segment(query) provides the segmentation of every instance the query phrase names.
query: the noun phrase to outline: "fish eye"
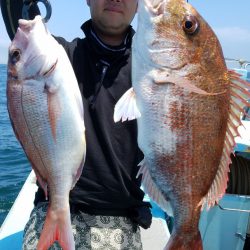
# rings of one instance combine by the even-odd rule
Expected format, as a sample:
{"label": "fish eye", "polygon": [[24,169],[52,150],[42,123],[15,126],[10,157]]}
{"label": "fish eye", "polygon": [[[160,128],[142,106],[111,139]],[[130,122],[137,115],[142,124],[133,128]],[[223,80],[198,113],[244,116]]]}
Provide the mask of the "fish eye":
{"label": "fish eye", "polygon": [[16,49],[12,51],[10,55],[10,59],[12,64],[15,64],[20,60],[21,56],[21,51],[18,49]]}
{"label": "fish eye", "polygon": [[195,34],[198,31],[199,25],[198,19],[195,16],[187,15],[184,19],[182,23],[182,27],[185,33],[191,35]]}

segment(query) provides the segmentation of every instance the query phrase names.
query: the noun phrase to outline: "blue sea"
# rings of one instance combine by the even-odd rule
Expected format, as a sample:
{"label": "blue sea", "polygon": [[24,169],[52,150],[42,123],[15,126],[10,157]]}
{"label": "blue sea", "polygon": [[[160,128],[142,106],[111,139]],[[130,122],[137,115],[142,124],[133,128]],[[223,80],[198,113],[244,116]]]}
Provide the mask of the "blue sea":
{"label": "blue sea", "polygon": [[7,66],[0,63],[0,225],[2,224],[7,214],[14,202],[31,169],[30,165],[21,147],[14,134],[9,118],[7,109],[6,90]]}

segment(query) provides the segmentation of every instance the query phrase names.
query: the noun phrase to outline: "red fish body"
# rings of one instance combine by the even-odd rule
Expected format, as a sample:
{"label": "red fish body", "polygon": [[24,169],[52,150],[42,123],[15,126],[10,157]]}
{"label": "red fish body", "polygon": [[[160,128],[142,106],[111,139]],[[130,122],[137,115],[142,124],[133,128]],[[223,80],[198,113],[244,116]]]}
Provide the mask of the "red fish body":
{"label": "red fish body", "polygon": [[138,128],[138,143],[144,154],[144,159],[140,171],[143,175],[143,184],[146,192],[163,208],[174,215],[174,230],[165,249],[180,249],[187,250],[202,249],[202,242],[198,227],[201,209],[205,206],[212,206],[223,196],[227,183],[228,165],[230,161],[230,154],[234,145],[234,138],[237,134],[237,128],[240,123],[240,114],[250,95],[245,89],[246,83],[239,80],[235,74],[228,72],[224,59],[219,41],[210,27],[191,5],[187,4],[185,0],[140,0],[138,10],[138,27],[133,42],[132,73],[132,80],[133,90],[128,91],[116,105],[114,117],[115,121],[137,118]]}

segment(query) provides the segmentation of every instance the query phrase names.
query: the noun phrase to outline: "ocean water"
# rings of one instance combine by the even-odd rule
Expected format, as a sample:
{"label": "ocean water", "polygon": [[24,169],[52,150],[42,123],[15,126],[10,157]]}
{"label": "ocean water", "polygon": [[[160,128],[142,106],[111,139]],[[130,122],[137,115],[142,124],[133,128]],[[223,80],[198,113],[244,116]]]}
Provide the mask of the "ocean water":
{"label": "ocean water", "polygon": [[30,165],[21,147],[14,134],[9,118],[7,108],[6,91],[6,87],[7,69],[6,65],[0,64],[0,225],[2,224],[5,218],[20,190],[31,169]]}

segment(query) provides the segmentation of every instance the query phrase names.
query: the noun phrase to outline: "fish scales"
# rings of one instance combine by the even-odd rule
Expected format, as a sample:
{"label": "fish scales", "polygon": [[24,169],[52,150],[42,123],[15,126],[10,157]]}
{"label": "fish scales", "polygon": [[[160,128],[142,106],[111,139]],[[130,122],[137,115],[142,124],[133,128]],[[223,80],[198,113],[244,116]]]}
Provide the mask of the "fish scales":
{"label": "fish scales", "polygon": [[7,93],[8,107],[9,114],[14,131],[24,150],[36,174],[38,180],[41,186],[44,190],[46,197],[49,193],[49,205],[45,221],[37,247],[38,250],[48,249],[51,244],[57,240],[64,250],[71,250],[75,249],[73,236],[70,219],[69,200],[69,192],[74,186],[80,176],[84,162],[86,150],[85,133],[85,128],[83,118],[83,109],[81,95],[74,72],[65,51],[50,34],[45,27],[40,16],[37,16],[33,21],[19,20],[19,27],[9,49]]}
{"label": "fish scales", "polygon": [[[163,88],[164,99],[159,94],[154,91],[154,97],[150,96],[144,95],[143,87],[138,89],[136,88],[143,85],[134,86],[136,92],[143,96],[137,98],[139,110],[145,115],[138,119],[139,133],[138,141],[140,147],[147,156],[147,165],[153,168],[152,178],[157,179],[165,175],[166,167],[168,174],[163,181],[162,187],[178,185],[177,180],[172,176],[179,175],[184,177],[180,181],[182,188],[189,190],[191,180],[196,180],[195,184],[204,188],[204,190],[198,189],[201,193],[198,197],[197,205],[200,200],[207,192],[216,174],[222,151],[224,141],[227,116],[223,117],[217,116],[214,109],[216,105],[215,100],[211,100],[212,106],[208,102],[204,102],[204,98],[195,98],[194,95],[185,93],[185,91],[173,87],[173,91],[166,92]],[[223,108],[216,111],[223,114],[227,113],[227,106],[223,105],[218,105]],[[202,174],[206,178],[199,183],[199,177]],[[159,100],[163,100],[162,103],[153,100],[155,96]],[[211,124],[211,120],[215,119],[216,116],[219,120]],[[186,195],[183,189],[179,189],[180,194]],[[204,140],[208,143],[199,143]],[[186,188],[183,182],[186,180]],[[157,112],[155,105],[159,108]],[[155,84],[149,81],[148,84]],[[194,195],[192,191],[188,193]],[[163,185],[164,183],[168,183],[168,185]],[[214,99],[219,97],[211,97]],[[154,105],[150,104],[154,101]],[[163,110],[162,114],[159,110]],[[215,156],[211,159],[211,155]],[[204,181],[207,181],[206,186]],[[157,114],[152,117],[156,112]]]}
{"label": "fish scales", "polygon": [[[224,105],[223,101],[229,93],[225,93],[223,100],[221,96],[209,97],[200,97],[177,87],[172,84],[166,88],[159,86],[158,91],[152,90],[151,95],[147,95],[141,82],[145,82],[149,87],[155,85],[159,71],[155,71],[151,79],[142,80],[140,77],[153,71],[156,67],[152,67],[137,75],[133,80],[133,85],[137,98],[138,107],[143,115],[138,121],[139,132],[138,141],[140,147],[145,154],[145,161],[152,178],[167,200],[170,201],[175,221],[175,227],[173,235],[187,235],[185,241],[191,241],[196,238],[200,213],[200,208],[198,205],[203,197],[206,195],[216,175],[222,152],[227,123],[229,104]],[[198,84],[196,86],[201,88],[209,92],[220,92],[226,89],[227,81],[220,81],[220,86],[210,84],[206,77],[210,73],[208,69],[204,67],[205,77],[201,75],[199,81],[192,74],[190,80],[196,80]],[[179,61],[172,58],[178,50],[174,49],[169,54],[165,55],[170,61],[170,67],[178,68],[185,67],[186,62],[185,58],[188,57],[188,52],[182,54]],[[189,60],[194,63],[199,62],[202,53],[202,49],[198,49]],[[151,58],[159,65],[166,64],[165,58],[157,53]],[[171,40],[174,32],[161,33],[165,29],[159,25],[157,32]],[[141,58],[139,54],[138,61],[135,57],[134,63],[140,65]],[[157,99],[162,101],[156,101],[154,108],[151,105],[152,99]],[[175,36],[173,40],[184,39],[179,36]],[[135,47],[134,52],[136,56],[138,54]],[[207,66],[206,61],[203,66]],[[157,112],[159,114],[151,116]],[[158,146],[153,146],[157,142]],[[154,110],[157,105],[157,111]],[[223,117],[219,114],[225,114]],[[203,141],[208,143],[199,143]],[[172,249],[178,249],[177,246]],[[210,124],[213,119],[214,123]]]}
{"label": "fish scales", "polygon": [[[132,50],[132,82],[133,88],[126,92],[116,105],[114,115],[115,121],[137,118],[138,128],[138,144],[144,154],[144,159],[141,163],[141,168],[138,175],[142,174],[143,185],[146,192],[165,210],[174,216],[174,229],[166,248],[172,250],[183,249],[187,250],[202,249],[202,241],[198,227],[201,209],[215,204],[225,192],[229,170],[230,156],[234,146],[234,137],[238,135],[237,128],[240,124],[240,115],[243,111],[244,104],[249,106],[250,93],[245,90],[250,84],[240,80],[238,75],[227,70],[220,44],[215,34],[206,22],[192,6],[183,0],[139,0],[138,13],[138,24],[137,31],[133,39]],[[134,108],[127,108],[132,102]]]}

